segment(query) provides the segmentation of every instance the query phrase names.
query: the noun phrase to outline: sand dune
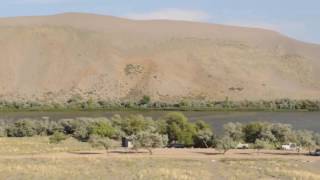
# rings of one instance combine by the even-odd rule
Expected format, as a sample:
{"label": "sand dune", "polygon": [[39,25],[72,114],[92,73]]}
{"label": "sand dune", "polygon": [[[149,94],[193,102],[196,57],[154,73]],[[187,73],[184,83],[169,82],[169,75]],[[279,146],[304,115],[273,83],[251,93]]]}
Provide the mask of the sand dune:
{"label": "sand dune", "polygon": [[320,45],[310,44],[291,39],[273,31],[253,28],[244,28],[211,24],[176,21],[135,21],[112,17],[87,14],[68,13],[53,16],[33,17],[0,18],[0,98],[12,100],[44,100],[63,101],[74,94],[89,98],[100,98],[108,100],[129,99],[136,99],[148,94],[153,100],[171,101],[183,98],[190,98],[220,100],[228,96],[231,100],[288,98],[301,99],[315,99],[320,97]]}

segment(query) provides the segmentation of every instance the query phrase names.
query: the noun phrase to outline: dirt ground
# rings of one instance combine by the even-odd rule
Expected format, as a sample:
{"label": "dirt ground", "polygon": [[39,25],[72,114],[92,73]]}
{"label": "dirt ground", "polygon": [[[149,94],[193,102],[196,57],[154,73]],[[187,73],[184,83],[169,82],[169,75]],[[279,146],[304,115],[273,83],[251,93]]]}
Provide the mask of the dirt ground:
{"label": "dirt ground", "polygon": [[258,152],[255,150],[233,150],[229,151],[224,155],[219,151],[212,149],[154,149],[152,156],[147,151],[142,149],[137,152],[119,148],[110,150],[107,154],[105,150],[97,149],[93,149],[86,143],[81,143],[71,139],[57,145],[49,144],[47,138],[40,137],[36,138],[0,138],[0,179],[110,179],[114,180],[139,179],[181,179],[185,180],[194,179],[242,179],[246,180],[251,179],[306,179],[315,180],[320,179],[320,157],[314,157],[292,152],[268,150],[262,150]]}

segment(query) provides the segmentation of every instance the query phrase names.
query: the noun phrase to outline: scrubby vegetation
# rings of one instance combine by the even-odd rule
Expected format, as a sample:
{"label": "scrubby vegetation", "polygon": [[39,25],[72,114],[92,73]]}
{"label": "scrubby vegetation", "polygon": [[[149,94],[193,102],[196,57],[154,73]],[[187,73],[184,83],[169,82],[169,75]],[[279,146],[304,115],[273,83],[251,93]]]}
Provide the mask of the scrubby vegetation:
{"label": "scrubby vegetation", "polygon": [[143,96],[139,99],[135,101],[113,101],[95,100],[91,98],[84,98],[79,95],[74,95],[64,102],[40,102],[23,101],[19,102],[5,101],[0,101],[0,111],[19,111],[23,110],[34,111],[76,110],[147,110],[177,110],[181,111],[194,110],[230,111],[240,110],[253,111],[320,111],[320,100],[301,100],[281,99],[265,101],[266,100],[254,101],[231,101],[228,97],[223,101],[192,100],[184,99],[180,101],[170,103],[166,102],[154,101],[148,96]]}
{"label": "scrubby vegetation", "polygon": [[239,143],[246,143],[250,145],[250,148],[261,149],[279,149],[283,144],[294,143],[310,151],[320,145],[320,134],[305,130],[294,130],[291,125],[274,123],[260,122],[252,122],[247,124],[235,123],[229,123],[224,125],[224,134],[217,136],[208,124],[200,120],[191,123],[183,113],[177,112],[171,112],[156,120],[140,115],[132,115],[125,117],[115,115],[111,118],[89,118],[63,119],[55,121],[45,120],[22,119],[12,123],[2,123],[0,130],[1,136],[14,137],[50,136],[50,143],[58,143],[70,137],[72,137],[82,142],[88,142],[93,146],[99,146],[103,147],[107,150],[111,148],[115,142],[119,142],[123,138],[129,139],[132,142],[135,149],[143,148],[148,150],[152,155],[152,149],[177,145],[181,147],[212,148],[222,149],[225,154],[228,150],[236,148]]}

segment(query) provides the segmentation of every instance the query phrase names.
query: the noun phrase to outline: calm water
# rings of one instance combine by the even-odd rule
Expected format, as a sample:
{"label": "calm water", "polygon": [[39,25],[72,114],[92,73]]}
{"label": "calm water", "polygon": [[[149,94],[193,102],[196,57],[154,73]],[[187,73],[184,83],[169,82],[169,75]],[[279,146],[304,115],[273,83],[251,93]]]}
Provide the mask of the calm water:
{"label": "calm water", "polygon": [[[246,123],[254,121],[263,121],[277,123],[275,122],[282,123],[290,124],[296,129],[306,129],[314,131],[320,133],[320,112],[182,112],[192,121],[201,119],[211,124],[216,132],[217,133],[221,133],[223,125],[229,122],[235,122]],[[25,118],[41,119],[43,117],[48,117],[53,120],[56,120],[65,118],[88,117],[110,117],[115,114],[119,114],[125,116],[132,114],[140,114],[151,117],[156,119],[164,115],[169,112],[157,111],[149,111],[147,112],[20,112],[0,113],[0,121],[14,121],[18,119]]]}

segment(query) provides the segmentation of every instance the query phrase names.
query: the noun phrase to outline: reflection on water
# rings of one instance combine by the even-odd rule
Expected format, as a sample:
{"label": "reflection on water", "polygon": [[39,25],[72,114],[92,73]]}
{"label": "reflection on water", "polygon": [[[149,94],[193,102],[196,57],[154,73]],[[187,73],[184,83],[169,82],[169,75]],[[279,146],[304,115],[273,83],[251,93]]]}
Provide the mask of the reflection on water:
{"label": "reflection on water", "polygon": [[[290,124],[296,129],[306,129],[314,131],[320,133],[320,112],[182,112],[192,121],[196,120],[201,119],[209,123],[213,126],[216,133],[221,133],[223,125],[229,122],[235,122],[246,123],[254,121],[266,121],[276,123],[285,123]],[[14,112],[0,113],[0,120],[4,121],[13,121],[18,119],[27,118],[40,119],[43,117],[48,117],[53,120],[56,120],[65,118],[88,117],[110,117],[116,114],[120,114],[122,116],[127,116],[131,114],[140,114],[151,117],[157,119],[162,116],[169,112],[165,111],[148,111],[138,112],[130,111],[120,112],[122,111],[113,112],[107,111],[109,112]]]}

